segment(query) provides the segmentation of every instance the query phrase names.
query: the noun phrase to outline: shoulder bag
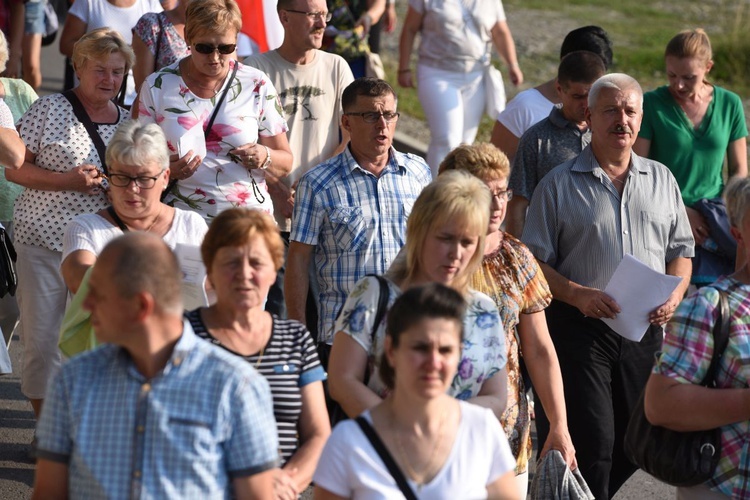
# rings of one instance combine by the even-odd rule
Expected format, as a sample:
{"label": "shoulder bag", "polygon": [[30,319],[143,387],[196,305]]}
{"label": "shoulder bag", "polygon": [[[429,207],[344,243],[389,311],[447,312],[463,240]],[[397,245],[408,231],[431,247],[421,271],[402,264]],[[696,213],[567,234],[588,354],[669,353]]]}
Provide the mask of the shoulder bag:
{"label": "shoulder bag", "polygon": [[[674,486],[683,487],[699,485],[711,479],[721,456],[721,428],[689,432],[680,432],[653,425],[646,418],[644,408],[645,389],[644,389],[630,419],[626,433],[624,447],[627,458],[646,472],[663,482]],[[706,375],[700,385],[707,387],[715,387],[715,377],[718,370],[718,365],[729,340],[730,313],[726,293],[719,291],[720,298],[719,302],[720,312],[712,331],[714,339],[714,349],[712,359]]]}
{"label": "shoulder bag", "polygon": [[0,298],[4,297],[6,294],[15,295],[17,284],[17,277],[15,264],[17,256],[13,244],[4,227],[0,223]]}
{"label": "shoulder bag", "polygon": [[398,487],[404,496],[406,500],[417,500],[416,496],[403,473],[398,466],[390,453],[382,441],[377,434],[375,430],[364,417],[358,416],[355,420],[376,451],[395,481]]}

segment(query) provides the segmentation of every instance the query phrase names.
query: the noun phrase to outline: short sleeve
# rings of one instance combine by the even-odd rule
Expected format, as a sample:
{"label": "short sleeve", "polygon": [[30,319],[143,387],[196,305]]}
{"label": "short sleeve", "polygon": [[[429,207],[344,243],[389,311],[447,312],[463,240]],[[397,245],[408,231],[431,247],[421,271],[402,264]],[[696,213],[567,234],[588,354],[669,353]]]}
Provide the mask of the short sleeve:
{"label": "short sleeve", "polygon": [[70,415],[70,406],[65,385],[66,371],[64,367],[50,382],[46,395],[42,412],[36,429],[37,449],[37,457],[61,463],[68,463],[73,447],[72,433]]}
{"label": "short sleeve", "polygon": [[514,158],[509,180],[509,188],[512,189],[515,195],[519,195],[530,200],[538,181],[536,177],[536,166],[538,163],[538,146],[536,134],[533,133],[533,129],[530,129],[521,136],[516,154]]}
{"label": "short sleeve", "polygon": [[259,135],[263,137],[272,137],[287,132],[288,128],[277,92],[267,75],[263,73],[264,79],[258,84],[260,97],[262,103],[260,115],[258,119]]}
{"label": "short sleeve", "polygon": [[426,9],[426,1],[424,0],[409,0],[408,2],[408,6],[416,11],[416,12],[423,15]]}
{"label": "short sleeve", "polygon": [[335,333],[342,332],[352,337],[365,351],[369,355],[374,354],[374,347],[372,343],[372,335],[373,327],[378,325],[374,325],[380,298],[380,285],[378,279],[373,276],[366,276],[356,284],[347,298],[343,308],[336,321],[334,331]]}
{"label": "short sleeve", "polygon": [[518,279],[523,286],[523,292],[521,308],[520,312],[524,314],[530,314],[542,311],[549,305],[552,299],[552,295],[545,277],[538,263],[526,246],[519,242],[515,246],[516,253],[519,263],[517,267]]}
{"label": "short sleeve", "polygon": [[273,411],[273,402],[268,382],[256,372],[253,377],[243,377],[243,382],[238,384],[231,401],[229,403],[231,435],[224,445],[226,455],[227,469],[231,477],[245,477],[277,467],[279,443]]}
{"label": "short sleeve", "polygon": [[140,90],[138,113],[138,119],[141,124],[159,123],[159,116],[155,107],[155,103],[153,93],[153,82],[154,76],[153,74],[145,79]]}
{"label": "short sleeve", "polygon": [[500,316],[496,305],[492,299],[486,295],[482,293],[474,291],[472,299],[469,304],[469,308],[467,312],[467,328],[473,328],[481,332],[479,338],[483,339],[484,355],[485,359],[491,360],[492,369],[503,369],[507,363],[507,350],[505,342],[505,335]]}
{"label": "short sleeve", "polygon": [[13,117],[10,109],[6,103],[5,103],[4,99],[0,98],[0,127],[11,129],[15,129],[14,124]]}
{"label": "short sleeve", "polygon": [[40,124],[47,123],[47,118],[52,102],[50,97],[39,99],[35,101],[24,115],[19,122],[19,132],[21,137],[24,141],[28,150],[33,154],[36,155],[40,152],[42,148],[41,144],[42,134],[45,128],[38,125]]}
{"label": "short sleeve", "polygon": [[660,355],[654,367],[653,372],[676,380],[682,383],[699,384],[706,375],[713,355],[714,341],[712,333],[713,326],[717,319],[718,313],[719,292],[711,287],[705,287],[681,302],[665,329],[665,334]]}
{"label": "short sleeve", "polygon": [[353,473],[350,469],[350,462],[349,458],[352,434],[354,432],[359,432],[356,423],[351,420],[340,422],[334,429],[325,445],[313,477],[313,482],[318,486],[336,495],[351,499],[353,491],[351,480]]}
{"label": "short sleeve", "polygon": [[82,0],[78,1],[74,1],[67,13],[71,14],[78,18],[86,24],[88,25],[90,18],[90,14],[89,5],[91,0]]}
{"label": "short sleeve", "polygon": [[300,324],[300,330],[299,334],[300,338],[302,354],[302,363],[301,372],[299,378],[298,386],[303,387],[311,383],[325,380],[327,377],[325,372],[320,363],[316,348],[311,334],[304,325]]}
{"label": "short sleeve", "polygon": [[65,261],[68,256],[75,251],[82,250],[88,251],[97,256],[96,246],[93,234],[93,228],[82,220],[81,217],[76,217],[68,223],[63,238],[63,249],[61,263]]}
{"label": "short sleeve", "polygon": [[320,207],[316,206],[316,201],[315,190],[310,181],[310,177],[306,174],[299,181],[295,195],[295,199],[290,240],[313,246],[317,245],[323,220],[325,213]]}
{"label": "short sleeve", "polygon": [[556,207],[556,195],[553,172],[543,178],[531,198],[522,237],[522,241],[528,248],[536,259],[554,267],[557,259],[557,243],[556,227],[558,227],[557,217],[558,211]]}
{"label": "short sleeve", "polygon": [[731,102],[731,120],[730,143],[748,136],[748,131],[744,112],[742,102],[738,95],[730,92],[729,95]]}
{"label": "short sleeve", "polygon": [[147,13],[140,18],[133,29],[134,35],[141,39],[145,45],[149,48],[150,52],[155,55],[157,40],[160,35],[159,26],[163,26],[163,22],[160,24],[158,17],[162,14]]}

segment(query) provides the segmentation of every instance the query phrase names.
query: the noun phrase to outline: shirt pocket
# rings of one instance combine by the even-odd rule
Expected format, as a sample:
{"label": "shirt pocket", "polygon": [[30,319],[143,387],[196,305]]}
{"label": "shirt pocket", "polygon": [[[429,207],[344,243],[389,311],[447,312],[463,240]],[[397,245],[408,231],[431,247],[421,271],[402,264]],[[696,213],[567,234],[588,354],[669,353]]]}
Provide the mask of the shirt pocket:
{"label": "shirt pocket", "polygon": [[660,257],[664,256],[668,245],[672,225],[673,217],[671,214],[657,213],[658,212],[641,211],[641,221],[643,244],[648,251]]}
{"label": "shirt pocket", "polygon": [[174,411],[169,413],[167,422],[169,441],[175,452],[181,453],[183,457],[189,460],[212,461],[218,456],[218,444],[211,421],[203,416],[186,412]]}
{"label": "shirt pocket", "polygon": [[358,249],[365,243],[367,230],[365,220],[360,207],[337,207],[331,213],[330,220],[332,225],[333,235],[337,245],[342,251],[353,251]]}

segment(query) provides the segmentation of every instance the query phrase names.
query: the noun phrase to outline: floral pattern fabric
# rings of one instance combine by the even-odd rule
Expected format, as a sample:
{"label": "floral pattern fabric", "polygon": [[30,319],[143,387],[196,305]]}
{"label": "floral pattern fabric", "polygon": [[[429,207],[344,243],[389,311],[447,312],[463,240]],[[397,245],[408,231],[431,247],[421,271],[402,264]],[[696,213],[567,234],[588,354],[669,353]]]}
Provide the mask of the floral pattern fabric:
{"label": "floral pattern fabric", "polygon": [[159,12],[157,13],[147,13],[140,18],[133,30],[134,35],[139,37],[144,43],[155,57],[155,66],[157,70],[170,65],[191,54],[190,50],[185,41],[179,34],[165,12]]}
{"label": "floral pattern fabric", "polygon": [[494,300],[506,333],[506,339],[508,366],[508,398],[507,407],[501,418],[501,423],[507,435],[513,454],[516,459],[516,473],[520,474],[526,472],[532,450],[530,413],[525,395],[526,390],[520,371],[519,358],[520,352],[517,330],[520,314],[528,314],[542,311],[551,303],[552,296],[545,278],[537,262],[527,247],[514,237],[506,233],[498,250],[494,253],[484,257],[481,267],[472,278],[471,287],[487,295]]}
{"label": "floral pattern fabric", "polygon": [[259,137],[273,137],[288,130],[275,89],[264,73],[235,61],[230,61],[230,76],[235,64],[239,66],[234,79],[227,78],[218,93],[213,98],[201,98],[192,93],[182,78],[178,62],[161,69],[148,77],[142,88],[139,109],[139,121],[158,123],[165,132],[170,152],[177,153],[177,146],[181,137],[194,127],[198,126],[205,130],[224,89],[229,86],[226,98],[218,112],[206,140],[206,157],[192,176],[176,183],[165,200],[169,205],[198,212],[208,222],[222,211],[234,207],[258,208],[273,215],[273,205],[267,190],[264,171],[259,169],[247,170],[238,158],[228,152],[234,148],[258,141]]}
{"label": "floral pattern fabric", "polygon": [[[464,322],[465,335],[462,354],[458,369],[448,393],[460,400],[467,400],[478,395],[484,381],[493,376],[507,364],[506,351],[502,325],[495,305],[489,297],[471,289],[467,298],[468,306]],[[388,313],[385,314],[372,340],[372,330],[379,301],[380,285],[375,277],[368,276],[358,282],[348,297],[335,326],[335,332],[342,332],[352,337],[368,353],[370,374],[368,387],[381,397],[386,397],[388,389],[379,377],[377,366],[382,355]],[[402,292],[395,284],[388,280],[388,310]]]}

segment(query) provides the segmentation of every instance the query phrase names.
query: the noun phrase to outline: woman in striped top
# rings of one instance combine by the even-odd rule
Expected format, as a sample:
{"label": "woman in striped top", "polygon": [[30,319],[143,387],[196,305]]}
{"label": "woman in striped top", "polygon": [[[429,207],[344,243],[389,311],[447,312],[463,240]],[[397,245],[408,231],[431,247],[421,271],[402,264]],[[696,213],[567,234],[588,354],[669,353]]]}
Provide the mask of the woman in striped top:
{"label": "woman in striped top", "polygon": [[293,320],[282,320],[263,310],[266,295],[284,258],[283,244],[272,217],[257,210],[235,208],[224,211],[213,220],[201,247],[202,257],[208,273],[208,278],[218,298],[215,305],[190,311],[187,316],[197,335],[247,360],[264,375],[270,384],[279,436],[282,467],[275,482],[276,498],[294,498],[309,485],[323,447],[330,432],[322,385],[326,375],[319,362],[312,337],[303,325]]}

